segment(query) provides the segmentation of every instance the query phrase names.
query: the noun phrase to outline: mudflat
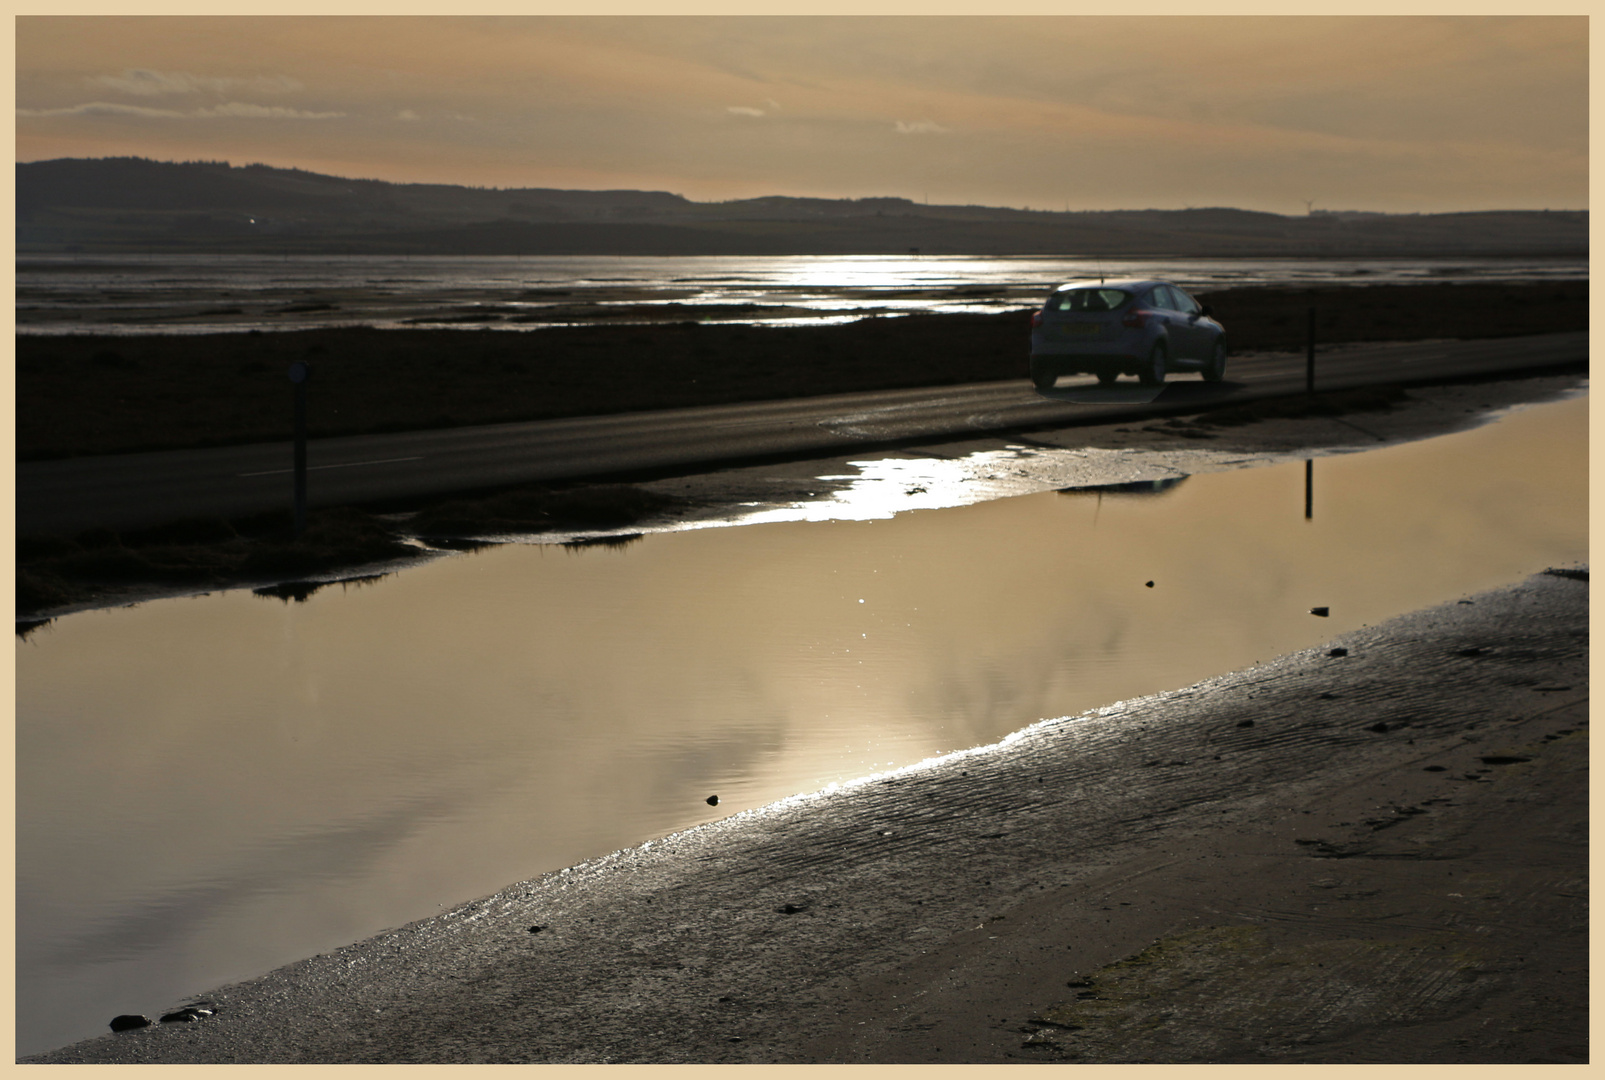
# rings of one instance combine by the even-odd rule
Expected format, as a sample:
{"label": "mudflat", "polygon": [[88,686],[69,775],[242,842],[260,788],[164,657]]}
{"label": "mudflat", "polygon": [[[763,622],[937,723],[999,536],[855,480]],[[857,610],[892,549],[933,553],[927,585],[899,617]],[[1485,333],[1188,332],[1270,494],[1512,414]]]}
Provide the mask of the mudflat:
{"label": "mudflat", "polygon": [[63,1063],[338,1062],[955,1062],[1587,1062],[1587,570],[1558,567],[1518,584],[1362,629],[1311,649],[1171,692],[1037,724],[998,743],[762,808],[513,886],[441,915],[205,996],[206,1015],[104,1036],[26,1060]]}

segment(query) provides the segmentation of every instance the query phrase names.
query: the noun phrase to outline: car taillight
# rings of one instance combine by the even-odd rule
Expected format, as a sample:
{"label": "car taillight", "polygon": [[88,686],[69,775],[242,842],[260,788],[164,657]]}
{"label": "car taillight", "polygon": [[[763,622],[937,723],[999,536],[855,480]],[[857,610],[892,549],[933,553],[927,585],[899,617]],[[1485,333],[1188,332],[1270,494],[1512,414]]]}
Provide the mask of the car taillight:
{"label": "car taillight", "polygon": [[1033,311],[1031,325],[1033,329],[1040,327],[1043,321],[1043,312],[1039,309]]}
{"label": "car taillight", "polygon": [[1133,310],[1126,315],[1122,321],[1122,325],[1128,329],[1142,329],[1145,324],[1145,318],[1146,312],[1139,310]]}

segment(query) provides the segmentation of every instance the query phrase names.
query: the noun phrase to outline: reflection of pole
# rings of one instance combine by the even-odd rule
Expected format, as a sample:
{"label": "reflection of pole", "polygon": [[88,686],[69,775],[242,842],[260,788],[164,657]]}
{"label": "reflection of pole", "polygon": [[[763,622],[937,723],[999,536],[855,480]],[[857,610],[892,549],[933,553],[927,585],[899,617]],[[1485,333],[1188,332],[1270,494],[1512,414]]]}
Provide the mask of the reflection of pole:
{"label": "reflection of pole", "polygon": [[1313,306],[1308,311],[1307,362],[1307,392],[1313,394],[1315,389],[1315,350],[1316,310]]}
{"label": "reflection of pole", "polygon": [[1313,459],[1305,459],[1305,518],[1308,520],[1313,518]]}
{"label": "reflection of pole", "polygon": [[303,534],[306,524],[307,483],[306,416],[306,383],[311,373],[308,365],[298,362],[290,366],[289,377],[293,384],[294,406],[294,514],[293,535],[298,538]]}

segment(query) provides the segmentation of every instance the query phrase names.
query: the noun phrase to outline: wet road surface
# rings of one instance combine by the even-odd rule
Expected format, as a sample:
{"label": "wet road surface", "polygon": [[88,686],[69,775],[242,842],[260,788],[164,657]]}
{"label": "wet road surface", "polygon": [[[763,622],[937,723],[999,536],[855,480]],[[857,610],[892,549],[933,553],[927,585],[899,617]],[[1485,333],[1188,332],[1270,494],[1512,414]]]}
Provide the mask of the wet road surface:
{"label": "wet road surface", "polygon": [[[514,484],[648,471],[896,443],[903,440],[1193,412],[1224,402],[1239,403],[1304,390],[1305,356],[1278,354],[1234,359],[1222,385],[1176,376],[1152,403],[1072,404],[1036,395],[1025,380],[620,415],[318,440],[309,447],[309,500],[315,506],[411,499]],[[72,533],[96,526],[125,529],[193,517],[243,515],[288,507],[292,483],[290,443],[24,463],[17,468],[17,528],[19,535]],[[1432,342],[1322,352],[1317,359],[1317,390],[1529,371],[1587,362],[1586,332],[1506,339]]]}

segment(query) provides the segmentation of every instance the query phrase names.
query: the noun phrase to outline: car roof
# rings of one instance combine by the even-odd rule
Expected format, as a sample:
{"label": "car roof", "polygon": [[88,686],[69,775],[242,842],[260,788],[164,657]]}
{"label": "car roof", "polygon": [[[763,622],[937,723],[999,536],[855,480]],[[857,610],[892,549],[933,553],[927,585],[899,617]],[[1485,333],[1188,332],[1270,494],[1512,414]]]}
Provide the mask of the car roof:
{"label": "car roof", "polygon": [[1122,279],[1102,280],[1082,279],[1067,282],[1056,287],[1054,292],[1085,288],[1108,288],[1135,291],[1155,285],[1170,283],[1161,279]]}

